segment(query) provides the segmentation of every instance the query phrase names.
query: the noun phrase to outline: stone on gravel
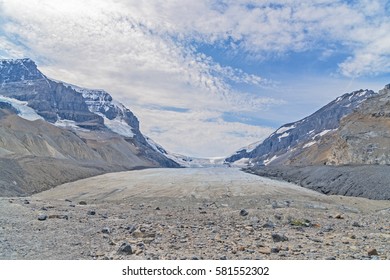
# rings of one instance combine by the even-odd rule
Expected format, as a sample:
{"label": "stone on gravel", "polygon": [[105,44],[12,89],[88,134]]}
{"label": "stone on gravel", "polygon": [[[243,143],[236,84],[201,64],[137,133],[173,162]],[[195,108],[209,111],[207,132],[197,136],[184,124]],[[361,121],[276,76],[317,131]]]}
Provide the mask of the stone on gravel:
{"label": "stone on gravel", "polygon": [[133,254],[133,251],[130,243],[126,242],[122,243],[122,244],[118,250],[118,254],[130,255]]}
{"label": "stone on gravel", "polygon": [[378,253],[376,249],[374,248],[370,248],[367,253],[368,253],[369,256],[374,256],[378,255]]}
{"label": "stone on gravel", "polygon": [[42,214],[38,216],[38,220],[41,221],[43,221],[47,219],[49,217],[47,215],[43,214]]}
{"label": "stone on gravel", "polygon": [[130,226],[126,227],[126,231],[127,229],[131,235],[137,228],[137,227],[133,225],[128,225]]}
{"label": "stone on gravel", "polygon": [[90,215],[95,215],[96,213],[96,211],[92,210],[88,210],[87,214]]}
{"label": "stone on gravel", "polygon": [[355,227],[361,227],[363,226],[358,223],[358,222],[354,221],[356,222],[353,222],[352,226]]}
{"label": "stone on gravel", "polygon": [[271,249],[269,248],[260,248],[258,251],[259,253],[268,255],[271,254]]}
{"label": "stone on gravel", "polygon": [[273,232],[272,237],[273,241],[276,242],[281,242],[288,241],[288,239],[284,234],[274,233]]}
{"label": "stone on gravel", "polygon": [[87,205],[87,202],[83,201],[81,201],[80,200],[79,205]]}
{"label": "stone on gravel", "polygon": [[243,216],[243,217],[248,215],[250,213],[245,209],[241,209],[240,211],[240,215]]}
{"label": "stone on gravel", "polygon": [[275,228],[275,224],[271,221],[267,221],[266,223],[261,226],[264,228]]}
{"label": "stone on gravel", "polygon": [[105,227],[102,229],[102,233],[109,234],[111,233],[111,229],[109,227]]}
{"label": "stone on gravel", "polygon": [[274,247],[272,248],[271,249],[271,253],[279,253],[280,252],[280,248]]}
{"label": "stone on gravel", "polygon": [[335,215],[335,218],[338,219],[344,219],[344,217],[339,213]]}
{"label": "stone on gravel", "polygon": [[67,220],[69,219],[68,215],[63,215],[55,214],[53,215],[49,215],[48,218],[51,219],[55,218],[58,219],[63,219]]}

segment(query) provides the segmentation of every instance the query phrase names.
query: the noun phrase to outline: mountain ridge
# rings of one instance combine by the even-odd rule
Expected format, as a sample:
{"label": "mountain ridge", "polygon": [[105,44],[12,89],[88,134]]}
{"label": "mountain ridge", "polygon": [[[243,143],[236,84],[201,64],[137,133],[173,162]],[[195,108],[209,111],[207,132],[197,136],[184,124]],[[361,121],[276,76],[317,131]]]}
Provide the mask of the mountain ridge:
{"label": "mountain ridge", "polygon": [[[180,165],[154,149],[147,141],[139,129],[139,122],[135,115],[121,103],[115,101],[110,94],[103,90],[92,90],[70,85],[62,82],[51,80],[39,71],[35,62],[30,59],[17,59],[15,60],[0,60],[0,194],[13,195],[23,195],[53,187],[58,184],[108,172],[120,171],[143,168],[160,167],[180,167]],[[22,170],[21,174],[16,174],[11,167],[12,166],[17,170]],[[47,172],[40,167],[45,166]]]}
{"label": "mountain ridge", "polygon": [[327,135],[338,128],[342,119],[353,112],[367,100],[379,94],[371,90],[365,90],[361,89],[350,93],[347,93],[335,99],[312,114],[300,120],[283,125],[263,141],[254,147],[242,149],[224,160],[227,162],[232,163],[240,162],[245,165],[267,165],[272,164],[276,165],[285,163],[292,154],[297,153],[308,148]]}

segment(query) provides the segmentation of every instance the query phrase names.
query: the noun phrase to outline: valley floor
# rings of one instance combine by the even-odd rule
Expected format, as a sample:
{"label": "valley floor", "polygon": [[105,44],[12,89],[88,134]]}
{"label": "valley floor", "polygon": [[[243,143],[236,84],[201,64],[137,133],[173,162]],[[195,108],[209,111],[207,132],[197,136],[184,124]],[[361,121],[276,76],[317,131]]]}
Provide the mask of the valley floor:
{"label": "valley floor", "polygon": [[18,198],[0,198],[0,259],[386,259],[390,259],[390,201],[371,200],[362,198],[335,196],[328,196],[291,184],[249,174],[234,168],[190,168],[186,169],[151,169],[107,174],[65,184],[30,197]]}

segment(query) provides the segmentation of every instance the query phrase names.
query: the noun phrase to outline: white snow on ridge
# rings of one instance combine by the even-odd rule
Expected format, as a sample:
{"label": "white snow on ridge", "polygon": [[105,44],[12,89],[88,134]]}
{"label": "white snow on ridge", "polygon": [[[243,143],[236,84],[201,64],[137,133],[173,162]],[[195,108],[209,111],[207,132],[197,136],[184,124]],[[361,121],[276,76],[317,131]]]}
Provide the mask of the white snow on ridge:
{"label": "white snow on ridge", "polygon": [[279,141],[280,142],[282,138],[288,137],[289,135],[289,133],[288,132],[284,132],[283,134],[278,137]]}
{"label": "white snow on ridge", "polygon": [[[110,101],[106,99],[111,96],[105,91],[98,89],[88,89],[61,82],[66,86],[70,87],[77,92],[81,94],[86,99],[86,103],[90,112],[100,115],[104,120],[104,125],[111,130],[116,133],[126,137],[134,137],[134,134],[132,130],[132,127],[123,120],[122,116],[124,116],[126,108],[123,104],[113,100],[112,97]],[[116,118],[111,120],[106,117],[105,115],[100,112],[100,107],[106,112],[113,107],[114,107],[120,111]]]}
{"label": "white snow on ridge", "polygon": [[361,92],[357,95],[360,97],[364,96],[367,92],[367,90]]}
{"label": "white snow on ridge", "polygon": [[332,131],[338,130],[336,129],[332,129],[330,130],[325,130],[313,136],[312,139],[314,139],[318,136],[322,137],[324,135]]}
{"label": "white snow on ridge", "polygon": [[269,159],[264,160],[264,165],[266,165],[270,164],[270,163],[278,158],[278,156],[274,155],[271,159],[267,158]]}
{"label": "white snow on ridge", "polygon": [[58,120],[53,124],[58,127],[71,128],[75,128],[80,129],[77,125],[75,121],[64,119],[60,119]]}
{"label": "white snow on ridge", "polygon": [[30,121],[39,120],[39,119],[43,120],[43,117],[42,117],[35,112],[35,110],[27,106],[28,102],[24,101],[20,101],[16,99],[7,97],[0,95],[0,102],[5,102],[11,104],[18,112],[18,116]]}
{"label": "white snow on ridge", "polygon": [[134,137],[134,134],[132,130],[132,127],[127,124],[123,119],[119,118],[118,117],[112,120],[108,119],[108,118],[101,114],[100,114],[104,119],[104,125],[108,128],[114,132],[126,137]]}
{"label": "white snow on ridge", "polygon": [[285,132],[296,127],[296,125],[294,124],[290,126],[284,126],[280,128],[274,133],[279,134],[280,134]]}
{"label": "white snow on ridge", "polygon": [[312,141],[307,143],[303,146],[303,149],[307,148],[317,143],[316,141]]}

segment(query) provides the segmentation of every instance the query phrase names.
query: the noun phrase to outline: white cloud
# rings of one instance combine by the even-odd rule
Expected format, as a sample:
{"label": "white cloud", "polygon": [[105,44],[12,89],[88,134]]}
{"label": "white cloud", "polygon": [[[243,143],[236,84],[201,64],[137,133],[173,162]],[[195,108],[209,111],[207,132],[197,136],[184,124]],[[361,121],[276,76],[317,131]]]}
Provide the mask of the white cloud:
{"label": "white cloud", "polygon": [[[145,110],[145,108],[133,108],[135,112],[140,111],[141,130],[147,132],[147,135],[161,144],[168,150],[187,155],[191,155],[201,157],[214,157],[227,156],[243,146],[266,138],[274,130],[270,128],[254,126],[236,122],[227,122],[223,120],[218,112],[208,111],[192,111],[185,113],[152,109]],[[159,118],[159,123],[154,122]]]}
{"label": "white cloud", "polygon": [[[284,1],[205,0],[191,1],[158,0],[150,1],[126,0],[66,0],[2,0],[0,4],[0,55],[14,57],[27,56],[36,60],[46,75],[82,86],[105,89],[134,109],[141,120],[144,132],[173,151],[186,145],[189,152],[206,151],[215,155],[262,138],[269,129],[236,123],[226,123],[219,118],[226,111],[248,111],[259,115],[266,114],[269,106],[286,106],[284,95],[267,96],[239,90],[241,85],[254,88],[258,92],[278,88],[278,82],[263,77],[266,73],[247,73],[241,69],[219,63],[197,50],[197,45],[213,44],[234,54],[243,54],[260,62],[267,58],[316,49],[322,50],[322,60],[331,57],[337,50],[326,45],[342,46],[344,52],[349,53],[349,57],[339,63],[339,72],[348,77],[382,73],[390,70],[389,8],[386,1],[339,1],[331,0],[297,1],[290,0]],[[159,118],[160,111],[149,109],[154,106],[170,106],[191,109],[185,113],[165,113]],[[220,122],[209,122],[197,116],[211,112]],[[153,127],[159,127],[167,133],[155,133]],[[186,128],[192,119],[194,124],[193,129]],[[182,134],[182,139],[176,139],[177,132]],[[223,139],[223,145],[216,139]]]}

